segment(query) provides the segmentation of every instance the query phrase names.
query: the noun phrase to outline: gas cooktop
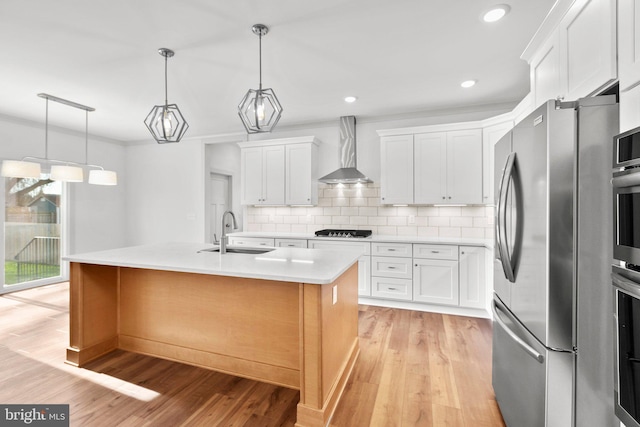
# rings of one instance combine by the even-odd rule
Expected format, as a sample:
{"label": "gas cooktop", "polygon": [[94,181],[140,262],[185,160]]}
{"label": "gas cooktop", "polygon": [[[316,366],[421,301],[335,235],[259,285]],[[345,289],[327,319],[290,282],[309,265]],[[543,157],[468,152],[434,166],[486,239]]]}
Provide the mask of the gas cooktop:
{"label": "gas cooktop", "polygon": [[339,229],[323,229],[315,232],[315,235],[319,237],[327,237],[350,238],[364,238],[368,237],[372,235],[372,230],[361,230]]}

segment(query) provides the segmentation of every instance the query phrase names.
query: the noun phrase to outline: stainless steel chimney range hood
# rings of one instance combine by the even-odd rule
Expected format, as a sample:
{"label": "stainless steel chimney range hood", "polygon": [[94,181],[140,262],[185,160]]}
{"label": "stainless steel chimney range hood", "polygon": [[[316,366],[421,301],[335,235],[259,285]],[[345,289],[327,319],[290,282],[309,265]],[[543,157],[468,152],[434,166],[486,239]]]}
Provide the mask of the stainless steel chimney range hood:
{"label": "stainless steel chimney range hood", "polygon": [[331,184],[341,184],[368,183],[373,182],[365,175],[356,169],[356,141],[355,116],[342,116],[340,119],[340,152],[341,168],[338,169],[326,175],[319,179],[320,182]]}

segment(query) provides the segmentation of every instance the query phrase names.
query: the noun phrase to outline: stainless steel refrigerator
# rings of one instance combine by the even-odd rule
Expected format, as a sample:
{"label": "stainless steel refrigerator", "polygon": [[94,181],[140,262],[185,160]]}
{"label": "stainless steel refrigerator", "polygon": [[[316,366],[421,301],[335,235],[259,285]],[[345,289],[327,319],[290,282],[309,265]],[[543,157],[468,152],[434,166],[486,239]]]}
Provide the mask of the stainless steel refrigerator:
{"label": "stainless steel refrigerator", "polygon": [[618,106],[613,95],[583,99],[570,103],[548,101],[519,123],[495,145],[496,233],[494,269],[493,386],[503,417],[508,427],[614,426],[615,421],[613,410],[613,327],[610,276],[612,259],[611,166],[611,138],[618,132]]}

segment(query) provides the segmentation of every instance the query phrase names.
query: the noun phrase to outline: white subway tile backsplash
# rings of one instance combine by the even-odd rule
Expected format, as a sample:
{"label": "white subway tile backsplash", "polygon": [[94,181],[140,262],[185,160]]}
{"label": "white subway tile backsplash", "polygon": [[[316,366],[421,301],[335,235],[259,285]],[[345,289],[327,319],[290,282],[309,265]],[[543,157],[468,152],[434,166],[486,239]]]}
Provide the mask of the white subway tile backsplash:
{"label": "white subway tile backsplash", "polygon": [[461,207],[439,207],[439,215],[442,216],[452,217],[457,216],[461,216]]}
{"label": "white subway tile backsplash", "polygon": [[279,232],[291,232],[291,224],[276,224],[276,231]]}
{"label": "white subway tile backsplash", "polygon": [[436,227],[418,227],[418,236],[423,237],[439,237],[439,229]]}
{"label": "white subway tile backsplash", "polygon": [[408,236],[416,236],[418,231],[418,227],[416,226],[398,226],[397,229],[397,235]]}
{"label": "white subway tile backsplash", "polygon": [[475,218],[469,217],[451,217],[450,220],[450,225],[454,227],[473,227],[474,219]]}
{"label": "white subway tile backsplash", "polygon": [[340,210],[340,215],[345,215],[349,216],[358,215],[359,213],[359,208],[357,207],[342,207]]}
{"label": "white subway tile backsplash", "polygon": [[348,216],[331,216],[332,219],[331,223],[334,225],[348,225],[350,222],[350,217]]}
{"label": "white subway tile backsplash", "polygon": [[326,207],[324,208],[323,209],[323,215],[327,216],[331,216],[340,215],[341,213],[341,208],[339,207]]}
{"label": "white subway tile backsplash", "polygon": [[378,226],[378,230],[379,234],[388,235],[397,235],[397,227],[393,226]]}
{"label": "white subway tile backsplash", "polygon": [[406,226],[407,224],[407,217],[403,216],[391,216],[387,218],[387,223],[388,225],[399,226]]}
{"label": "white subway tile backsplash", "polygon": [[332,206],[348,207],[350,204],[350,202],[348,198],[341,197],[343,198],[333,198],[332,201]]}
{"label": "white subway tile backsplash", "polygon": [[417,207],[412,207],[406,206],[408,207],[397,207],[397,214],[400,216],[416,216],[417,214]]}
{"label": "white subway tile backsplash", "polygon": [[458,238],[461,237],[461,228],[459,227],[440,227],[439,230],[439,236],[442,237],[454,237]]}
{"label": "white subway tile backsplash", "polygon": [[368,224],[368,218],[363,216],[352,216],[351,215],[349,224],[352,225],[364,225]]}
{"label": "white subway tile backsplash", "polygon": [[450,225],[450,218],[448,217],[429,217],[428,222],[428,226],[433,227],[449,227]]}
{"label": "white subway tile backsplash", "polygon": [[368,201],[366,198],[358,197],[356,198],[351,198],[350,201],[350,206],[355,206],[357,207],[362,206],[366,206],[368,205]]}
{"label": "white subway tile backsplash", "polygon": [[486,229],[480,228],[461,227],[461,237],[466,238],[485,238],[485,230]]}
{"label": "white subway tile backsplash", "polygon": [[493,238],[493,206],[474,206],[384,206],[380,204],[378,184],[335,186],[319,184],[318,191],[319,197],[317,207],[273,207],[247,206],[245,212],[246,230],[251,231],[312,233],[321,228],[345,228],[370,229],[376,234],[430,237],[450,237]]}
{"label": "white subway tile backsplash", "polygon": [[367,216],[371,217],[373,216],[377,216],[378,213],[377,208],[373,207],[360,207],[358,210],[358,215],[363,216]]}
{"label": "white subway tile backsplash", "polygon": [[367,218],[369,226],[370,225],[378,226],[383,225],[387,225],[387,217],[372,216],[368,216]]}
{"label": "white subway tile backsplash", "polygon": [[379,207],[378,210],[378,215],[381,216],[386,216],[388,217],[393,216],[397,216],[397,207],[390,207],[384,206],[386,207]]}

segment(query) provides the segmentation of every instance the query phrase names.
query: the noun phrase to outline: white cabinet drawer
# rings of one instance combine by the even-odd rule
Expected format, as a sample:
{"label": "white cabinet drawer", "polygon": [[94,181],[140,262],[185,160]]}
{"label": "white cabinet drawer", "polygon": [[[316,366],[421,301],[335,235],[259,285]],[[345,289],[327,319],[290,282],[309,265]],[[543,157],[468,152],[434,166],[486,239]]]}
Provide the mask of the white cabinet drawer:
{"label": "white cabinet drawer", "polygon": [[414,258],[440,259],[453,260],[458,260],[458,245],[443,245],[421,244],[414,244],[413,253]]}
{"label": "white cabinet drawer", "polygon": [[374,255],[400,257],[412,257],[412,245],[409,243],[372,243],[371,251],[373,256]]}
{"label": "white cabinet drawer", "polygon": [[275,246],[278,247],[303,248],[307,248],[307,240],[301,239],[275,239]]}
{"label": "white cabinet drawer", "polygon": [[363,255],[370,255],[371,251],[371,242],[338,241],[320,240],[310,240],[308,244],[309,248],[321,249],[344,250],[356,250],[361,251]]}
{"label": "white cabinet drawer", "polygon": [[387,278],[379,277],[372,277],[372,296],[389,299],[408,300],[412,300],[412,280],[410,279]]}
{"label": "white cabinet drawer", "polygon": [[273,247],[275,243],[274,239],[268,238],[246,237],[239,237],[229,236],[229,242],[228,240],[229,245],[233,245],[256,246],[269,246]]}
{"label": "white cabinet drawer", "polygon": [[412,262],[411,258],[389,257],[380,257],[372,256],[372,276],[378,276],[395,278],[410,279],[412,278]]}

